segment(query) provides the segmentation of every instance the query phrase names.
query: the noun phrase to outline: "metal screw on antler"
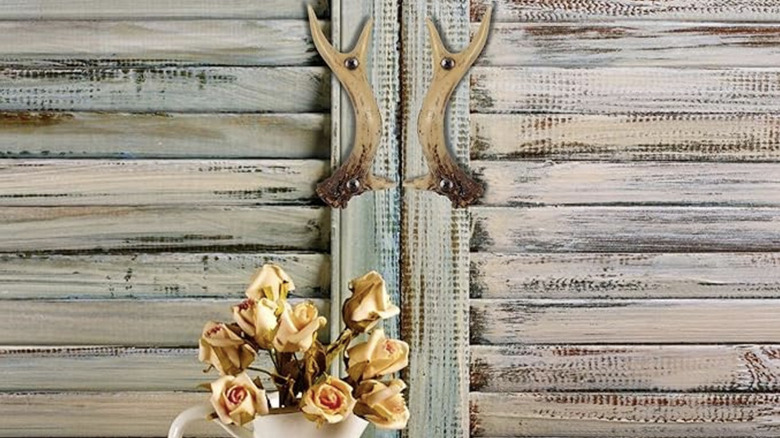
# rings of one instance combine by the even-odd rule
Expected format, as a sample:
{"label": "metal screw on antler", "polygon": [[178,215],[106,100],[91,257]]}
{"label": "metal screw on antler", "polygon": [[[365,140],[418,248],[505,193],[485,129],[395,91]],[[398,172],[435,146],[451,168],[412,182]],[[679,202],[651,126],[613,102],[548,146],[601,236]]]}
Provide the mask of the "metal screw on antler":
{"label": "metal screw on antler", "polygon": [[313,42],[322,57],[346,90],[351,100],[355,116],[355,135],[353,149],[349,156],[333,174],[317,186],[316,192],[325,203],[335,208],[345,208],[350,199],[367,191],[386,189],[394,186],[393,181],[373,175],[371,168],[381,139],[382,117],[364,68],[372,26],[371,19],[366,22],[356,45],[351,52],[341,53],[332,46],[323,33],[313,9],[309,5],[308,10],[309,21]]}
{"label": "metal screw on antler", "polygon": [[468,48],[458,53],[451,53],[444,46],[436,27],[429,18],[426,22],[431,38],[433,73],[430,87],[422,105],[418,120],[418,134],[429,170],[429,174],[405,182],[405,186],[434,192],[449,198],[455,207],[465,207],[473,203],[483,195],[484,188],[459,167],[452,156],[447,146],[444,128],[444,120],[447,104],[455,88],[476,60],[484,47],[488,36],[492,7],[488,7],[481,24]]}

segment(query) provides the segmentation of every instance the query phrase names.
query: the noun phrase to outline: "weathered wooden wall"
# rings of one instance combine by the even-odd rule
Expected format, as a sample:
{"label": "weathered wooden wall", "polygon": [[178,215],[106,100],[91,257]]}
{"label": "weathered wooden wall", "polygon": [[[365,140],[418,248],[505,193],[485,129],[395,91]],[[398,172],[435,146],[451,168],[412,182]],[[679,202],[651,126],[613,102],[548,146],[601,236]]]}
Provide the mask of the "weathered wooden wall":
{"label": "weathered wooden wall", "polygon": [[[471,79],[471,152],[474,170],[488,185],[482,205],[472,209],[471,270],[471,436],[706,437],[778,436],[780,432],[780,353],[780,300],[780,137],[778,133],[780,8],[776,2],[755,0],[698,1],[688,0],[636,0],[574,1],[498,0],[493,36]],[[472,21],[479,21],[488,0],[471,0]]]}
{"label": "weathered wooden wall", "polygon": [[[42,0],[1,2],[0,11],[0,259],[0,436],[164,436],[175,413],[206,398],[195,386],[215,376],[200,374],[196,345],[202,325],[210,318],[230,320],[229,306],[240,299],[252,270],[269,260],[280,264],[297,280],[296,297],[313,299],[327,315],[330,295],[330,214],[314,196],[313,185],[327,173],[330,153],[330,78],[309,41],[304,2],[295,0],[253,1]],[[324,26],[330,26],[327,2],[314,0]],[[195,435],[220,436],[218,428],[205,424]]]}

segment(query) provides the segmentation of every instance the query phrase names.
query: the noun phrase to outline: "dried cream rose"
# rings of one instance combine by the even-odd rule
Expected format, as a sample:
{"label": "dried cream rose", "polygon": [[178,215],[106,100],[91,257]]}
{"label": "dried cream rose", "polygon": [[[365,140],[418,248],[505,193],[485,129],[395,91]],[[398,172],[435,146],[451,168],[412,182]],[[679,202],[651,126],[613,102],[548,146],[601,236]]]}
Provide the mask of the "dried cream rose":
{"label": "dried cream rose", "polygon": [[244,372],[236,376],[224,376],[211,384],[212,395],[210,400],[220,420],[227,425],[233,423],[242,425],[253,420],[256,415],[266,415],[269,411],[268,403],[264,390],[259,389]]}
{"label": "dried cream rose", "polygon": [[256,353],[238,334],[225,324],[211,321],[205,325],[199,343],[199,360],[208,363],[218,370],[223,375],[235,375],[241,372],[254,361]]}
{"label": "dried cream rose", "polygon": [[262,298],[258,300],[250,298],[237,305],[232,307],[234,319],[241,329],[255,340],[261,348],[268,350],[273,348],[273,340],[275,331],[278,325],[278,318],[276,314],[279,309],[277,303],[266,298]]}
{"label": "dried cream rose", "polygon": [[342,316],[345,323],[350,329],[358,333],[363,333],[373,328],[382,319],[386,319],[398,315],[401,310],[391,302],[383,278],[379,273],[373,271],[361,277],[354,279],[350,282],[350,288],[352,295],[344,304],[342,308]]}
{"label": "dried cream rose", "polygon": [[281,267],[273,264],[266,264],[256,272],[250,281],[250,285],[245,292],[247,297],[257,300],[265,298],[280,304],[286,300],[288,292],[296,290],[292,280],[284,271]]}
{"label": "dried cream rose", "polygon": [[323,382],[314,385],[305,392],[300,403],[300,407],[305,417],[311,421],[317,422],[320,426],[326,423],[338,423],[342,421],[351,414],[355,404],[355,400],[352,395],[353,388],[350,385],[339,379],[328,375]]}
{"label": "dried cream rose", "polygon": [[314,337],[319,329],[325,326],[327,322],[326,318],[319,316],[317,308],[311,302],[302,302],[293,307],[286,304],[279,319],[279,325],[273,340],[273,346],[279,352],[291,353],[298,352],[303,352],[309,349],[313,342]]}
{"label": "dried cream rose", "polygon": [[386,338],[382,329],[375,329],[366,342],[355,345],[347,351],[348,361],[348,374],[354,379],[369,379],[393,373],[402,369],[408,365],[409,345],[403,341]]}
{"label": "dried cream rose", "polygon": [[410,414],[401,392],[406,388],[406,384],[401,380],[397,379],[386,383],[374,380],[369,380],[361,382],[356,389],[357,403],[354,410],[355,414],[374,424],[381,429],[402,429],[406,427]]}

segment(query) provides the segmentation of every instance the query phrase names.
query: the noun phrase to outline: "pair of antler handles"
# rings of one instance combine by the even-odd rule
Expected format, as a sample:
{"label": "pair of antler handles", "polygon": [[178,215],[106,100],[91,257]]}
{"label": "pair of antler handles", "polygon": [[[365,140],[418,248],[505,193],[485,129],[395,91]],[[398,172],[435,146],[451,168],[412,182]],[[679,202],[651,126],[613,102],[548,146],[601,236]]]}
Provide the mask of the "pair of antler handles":
{"label": "pair of antler handles", "polygon": [[[391,180],[373,175],[371,168],[382,136],[381,115],[366,74],[365,64],[372,24],[370,19],[365,25],[355,47],[349,52],[343,53],[334,49],[322,32],[313,9],[309,7],[309,21],[314,44],[321,55],[348,93],[355,113],[355,133],[353,150],[344,162],[332,175],[317,186],[316,192],[324,202],[335,208],[345,208],[350,199],[367,191],[387,189],[395,186]],[[483,187],[458,166],[447,147],[444,129],[444,117],[447,104],[453,91],[481,52],[487,40],[491,11],[489,7],[479,28],[468,48],[458,53],[449,52],[444,46],[436,28],[431,20],[427,18],[427,26],[431,35],[433,74],[431,85],[423,102],[418,119],[418,134],[429,169],[427,175],[405,182],[405,186],[434,192],[449,198],[456,207],[466,207],[481,197],[484,191]]]}

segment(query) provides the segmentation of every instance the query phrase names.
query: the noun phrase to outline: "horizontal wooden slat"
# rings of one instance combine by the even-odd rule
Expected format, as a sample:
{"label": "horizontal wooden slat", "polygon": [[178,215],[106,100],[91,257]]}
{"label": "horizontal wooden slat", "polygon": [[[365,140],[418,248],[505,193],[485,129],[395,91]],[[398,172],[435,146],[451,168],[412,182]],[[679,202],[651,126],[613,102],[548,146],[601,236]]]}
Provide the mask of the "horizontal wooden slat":
{"label": "horizontal wooden slat", "polygon": [[204,297],[241,299],[253,273],[265,263],[275,263],[283,267],[295,282],[296,288],[292,296],[312,298],[328,298],[330,289],[330,258],[324,254],[289,254],[181,253],[141,254],[122,255],[30,255],[0,254],[0,299],[52,299],[69,298],[84,299],[107,298],[189,298]]}
{"label": "horizontal wooden slat", "polygon": [[549,162],[495,162],[475,161],[470,165],[486,184],[487,189],[484,197],[480,200],[482,204],[503,206],[510,205],[688,205],[760,206],[780,206],[780,164],[756,163],[678,163],[660,162],[638,163]]}
{"label": "horizontal wooden slat", "polygon": [[476,298],[780,298],[780,253],[715,253],[633,254],[620,253],[606,254],[507,254],[471,253],[471,297]]}
{"label": "horizontal wooden slat", "polygon": [[780,431],[780,394],[733,394],[711,393],[697,394],[675,393],[650,394],[644,393],[615,393],[604,392],[579,394],[489,394],[471,393],[471,422],[473,436],[568,436],[587,437],[638,436],[652,438],[659,437],[775,437]]}
{"label": "horizontal wooden slat", "polygon": [[314,186],[328,173],[329,163],[321,160],[263,160],[143,160],[139,161],[73,160],[0,160],[0,207],[15,206],[130,205],[178,205],[197,206],[277,204],[318,204]]}
{"label": "horizontal wooden slat", "polygon": [[522,112],[603,114],[608,113],[660,112],[667,113],[759,113],[780,111],[780,69],[721,69],[623,68],[574,69],[545,67],[475,67],[471,76],[471,110],[480,113],[515,113]]}
{"label": "horizontal wooden slat", "polygon": [[200,114],[164,113],[148,114],[102,113],[9,112],[0,114],[0,135],[3,140],[0,146],[0,157],[17,158],[287,158],[328,158],[330,117],[322,114]]}
{"label": "horizontal wooden slat", "polygon": [[0,21],[0,66],[52,66],[129,67],[169,65],[231,65],[266,66],[320,64],[321,60],[310,41],[308,23],[302,20],[169,20],[165,21]]}
{"label": "horizontal wooden slat", "polygon": [[539,115],[527,114],[517,115],[471,114],[471,152],[474,159],[501,159],[506,158],[568,160],[685,160],[708,161],[763,161],[780,159],[780,116],[768,114],[642,114],[620,115]]}
{"label": "horizontal wooden slat", "polygon": [[152,69],[125,68],[121,69],[78,68],[34,69],[0,69],[0,111],[49,111],[166,112],[317,112],[329,109],[329,74],[321,67],[167,67]]}
{"label": "horizontal wooden slat", "polygon": [[649,346],[560,346],[531,345],[498,347],[488,346],[475,346],[471,348],[471,390],[486,392],[563,391],[611,390],[628,391],[780,391],[780,345],[671,345]]}
{"label": "horizontal wooden slat", "polygon": [[325,250],[328,246],[328,209],[305,207],[187,207],[77,207],[3,207],[0,211],[0,252],[11,253],[37,251],[137,251],[154,249],[166,251],[186,249],[200,251],[227,251],[238,248],[249,250],[276,249]]}
{"label": "horizontal wooden slat", "polygon": [[[635,67],[680,66],[721,67],[730,66],[753,67],[774,67],[780,64],[780,26],[773,24],[748,24],[617,21],[605,23],[584,22],[580,23],[537,24],[517,23],[498,23],[493,27],[490,40],[479,63],[483,65],[524,66],[558,66],[579,67],[630,66]],[[472,33],[479,27],[475,22],[472,26]]]}
{"label": "horizontal wooden slat", "polygon": [[[168,347],[196,346],[204,325],[210,320],[232,322],[231,307],[241,301],[230,299],[185,299],[129,300],[111,299],[107,300],[17,300],[3,301],[0,307],[0,344],[10,346],[47,345],[78,346],[98,345]],[[329,300],[315,299],[321,315],[329,315]],[[328,331],[323,329],[320,334],[326,341]],[[300,300],[290,300],[294,303]]]}
{"label": "horizontal wooden slat", "polygon": [[[0,372],[5,377],[0,382],[0,391],[76,391],[97,392],[120,391],[197,391],[200,384],[212,381],[219,377],[215,370],[204,374],[205,364],[198,361],[198,348],[145,348],[100,346],[78,347],[59,347],[32,346],[28,347],[0,347]],[[271,371],[273,365],[267,352],[261,352],[252,366]],[[273,385],[262,373],[250,371],[252,377],[261,377],[273,389]]]}
{"label": "horizontal wooden slat", "polygon": [[187,19],[208,18],[246,18],[250,19],[287,18],[306,18],[305,4],[312,4],[320,17],[328,11],[328,0],[264,0],[260,2],[253,0],[223,0],[216,2],[209,0],[26,0],[4,0],[0,5],[0,20],[16,20],[73,19],[77,20],[169,18]]}
{"label": "horizontal wooden slat", "polygon": [[472,209],[474,223],[471,247],[474,251],[515,252],[629,252],[759,252],[780,250],[780,208],[643,207],[559,207],[513,208],[480,207]]}
{"label": "horizontal wooden slat", "polygon": [[[204,392],[137,392],[91,393],[74,392],[62,393],[29,393],[0,393],[0,415],[4,419],[0,424],[0,435],[8,437],[107,437],[112,436],[135,437],[165,437],[174,418],[182,411],[196,404],[208,402],[208,394]],[[225,432],[218,426],[204,421],[188,430],[186,436],[209,437],[225,437]]]}
{"label": "horizontal wooden slat", "polygon": [[780,300],[747,299],[743,300],[698,300],[690,299],[668,300],[495,300],[471,300],[471,336],[474,343],[500,344],[505,343],[748,343],[772,343],[780,339],[780,326],[777,321],[780,310]]}
{"label": "horizontal wooden slat", "polygon": [[774,0],[666,0],[660,1],[644,0],[471,0],[471,20],[479,20],[488,4],[495,4],[495,20],[500,21],[544,22],[594,20],[621,18],[652,20],[730,21],[780,21],[780,6]]}

